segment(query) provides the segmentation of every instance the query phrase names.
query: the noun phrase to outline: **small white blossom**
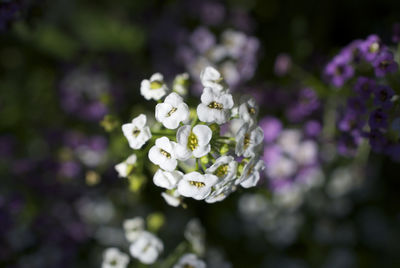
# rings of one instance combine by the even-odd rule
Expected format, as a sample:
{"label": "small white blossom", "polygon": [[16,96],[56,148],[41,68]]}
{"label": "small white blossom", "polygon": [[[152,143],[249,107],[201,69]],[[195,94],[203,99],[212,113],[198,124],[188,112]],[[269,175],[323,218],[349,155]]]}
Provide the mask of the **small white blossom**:
{"label": "small white blossom", "polygon": [[182,97],[173,91],[172,93],[168,95],[165,99],[163,103],[157,104],[155,110],[155,117],[157,121],[162,123],[166,128],[171,129],[175,129],[179,126],[180,122],[186,122],[189,118],[189,109],[186,103],[184,103]]}
{"label": "small white blossom", "polygon": [[284,155],[280,155],[277,159],[269,163],[268,162],[268,167],[266,170],[267,175],[271,178],[273,179],[277,179],[286,178],[291,176],[296,172],[297,168],[297,162],[292,159]]}
{"label": "small white blossom", "polygon": [[178,207],[181,203],[181,199],[179,194],[177,190],[173,190],[175,191],[168,191],[161,193],[161,195],[164,199],[168,205],[175,207]]}
{"label": "small white blossom", "polygon": [[232,181],[225,184],[221,187],[217,188],[213,191],[211,193],[205,200],[207,203],[212,203],[219,202],[223,200],[236,190],[236,187],[234,181]]}
{"label": "small white blossom", "polygon": [[138,259],[141,262],[145,264],[153,264],[157,259],[163,250],[163,244],[161,240],[157,237],[151,233],[144,230],[137,239],[131,244],[130,248],[130,252],[133,257]]}
{"label": "small white blossom", "polygon": [[168,90],[168,89],[164,81],[163,75],[159,73],[156,73],[151,76],[150,80],[144,79],[141,83],[140,92],[141,90],[141,94],[146,100],[155,99],[153,100],[158,100],[165,96]]}
{"label": "small white blossom", "polygon": [[132,120],[132,121],[133,122],[122,125],[122,130],[129,143],[130,147],[133,149],[140,149],[152,136],[149,128],[146,124],[147,119],[146,115],[142,114]]}
{"label": "small white blossom", "polygon": [[256,186],[260,178],[260,176],[259,172],[265,168],[265,165],[263,161],[259,159],[254,157],[244,166],[242,173],[240,177],[237,181],[236,184],[240,184],[242,187],[246,188],[250,188]]}
{"label": "small white blossom", "polygon": [[137,156],[134,154],[133,154],[130,156],[124,161],[120,163],[115,166],[115,169],[118,173],[119,177],[123,177],[124,178],[128,176],[130,171],[130,167],[135,164],[137,160]]}
{"label": "small white blossom", "polygon": [[178,184],[178,189],[179,194],[185,197],[191,197],[197,200],[201,200],[206,198],[211,192],[211,188],[218,180],[217,176],[211,174],[207,174],[203,175],[198,172],[194,171],[184,175],[182,179]]}
{"label": "small white blossom", "polygon": [[136,218],[128,219],[124,220],[123,224],[123,228],[125,232],[126,239],[130,242],[132,242],[138,238],[142,231],[144,231],[145,227],[145,222],[143,218],[141,217],[134,217]]}
{"label": "small white blossom", "polygon": [[154,173],[153,180],[154,184],[160,187],[165,188],[170,190],[176,187],[177,184],[182,177],[183,173],[179,171],[175,170],[170,172],[159,169],[155,174]]}
{"label": "small white blossom", "polygon": [[204,125],[197,125],[192,128],[190,125],[184,125],[178,129],[176,136],[179,146],[176,147],[176,154],[180,160],[186,160],[192,156],[198,158],[202,157],[206,155],[210,152],[211,148],[210,141],[212,137],[212,131],[208,126]]}
{"label": "small white blossom", "polygon": [[225,62],[220,66],[221,74],[222,72],[224,79],[227,81],[225,82],[231,86],[234,86],[238,84],[240,81],[241,77],[238,69],[236,64],[230,60]]}
{"label": "small white blossom", "polygon": [[103,257],[102,268],[126,268],[129,262],[129,258],[128,255],[120,251],[119,249],[115,248],[107,248],[103,254]]}
{"label": "small white blossom", "polygon": [[173,82],[173,90],[179,94],[185,96],[183,95],[187,95],[188,91],[188,87],[189,75],[188,73],[183,73],[176,76]]}
{"label": "small white blossom", "polygon": [[311,140],[307,141],[301,142],[298,147],[297,154],[296,152],[295,157],[299,164],[304,165],[312,164],[312,163],[316,161],[317,156],[318,152],[318,148],[317,143]]}
{"label": "small white blossom", "polygon": [[187,224],[184,233],[184,235],[187,240],[191,245],[191,246],[196,253],[200,255],[203,255],[205,250],[205,231],[199,220],[195,218],[196,219],[191,219]]}
{"label": "small white blossom", "polygon": [[172,171],[176,168],[177,164],[177,160],[176,158],[175,151],[176,143],[171,141],[166,137],[163,137],[156,139],[155,144],[149,151],[148,156],[151,162],[152,162],[157,165],[158,165],[163,169],[167,171]]}
{"label": "small white blossom", "polygon": [[230,110],[234,104],[233,99],[231,94],[223,92],[221,93],[216,93],[210,88],[205,88],[201,96],[201,102],[197,108],[197,114],[200,121],[208,123],[214,123],[221,124],[225,123],[229,120],[231,111]]}
{"label": "small white blossom", "polygon": [[237,31],[231,30],[227,30],[223,32],[222,37],[222,42],[229,55],[233,58],[236,59],[242,54],[247,42],[247,37],[244,33]]}
{"label": "small white blossom", "polygon": [[206,268],[206,266],[205,262],[198,258],[195,254],[189,253],[184,255],[183,255],[178,262],[178,263],[173,266],[173,268],[188,268],[186,267],[195,268]]}
{"label": "small white blossom", "polygon": [[244,122],[248,122],[249,123],[249,127],[251,127],[255,125],[259,109],[254,98],[248,96],[244,96],[241,100],[240,105],[238,111],[238,113],[240,117]]}
{"label": "small white blossom", "polygon": [[284,152],[288,154],[292,157],[295,157],[297,152],[298,152],[298,148],[301,141],[301,137],[302,135],[300,131],[298,130],[292,129],[288,129],[282,131],[278,139],[278,144]]}
{"label": "small white blossom", "polygon": [[207,52],[207,56],[211,59],[211,61],[215,62],[219,62],[220,61],[227,56],[227,52],[226,48],[222,45],[215,45]]}
{"label": "small white blossom", "polygon": [[250,128],[248,123],[244,123],[237,133],[237,140],[236,147],[235,151],[238,156],[250,157],[255,155],[264,138],[264,134],[261,128],[260,127]]}
{"label": "small white blossom", "polygon": [[223,78],[219,71],[212,67],[208,66],[201,72],[200,77],[201,82],[204,87],[209,88],[216,92],[217,93],[221,92],[224,88],[223,83],[222,85],[223,79]]}
{"label": "small white blossom", "polygon": [[232,156],[222,156],[217,159],[213,165],[208,168],[207,168],[205,172],[208,173],[213,174],[217,176],[219,180],[217,184],[214,186],[216,189],[220,189],[222,187],[227,183],[235,178],[237,170],[237,166],[238,164],[234,159]]}

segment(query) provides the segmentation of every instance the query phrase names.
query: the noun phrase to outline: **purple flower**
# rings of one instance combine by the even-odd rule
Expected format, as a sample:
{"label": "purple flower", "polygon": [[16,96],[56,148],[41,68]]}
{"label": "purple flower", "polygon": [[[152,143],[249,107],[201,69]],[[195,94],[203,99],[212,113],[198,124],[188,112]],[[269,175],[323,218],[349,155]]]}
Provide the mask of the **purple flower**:
{"label": "purple flower", "polygon": [[376,83],[375,80],[370,79],[366,77],[362,77],[362,76],[358,78],[354,86],[354,88],[355,92],[359,94],[359,96],[363,98],[364,99],[369,99],[371,94],[375,88],[376,87]]}
{"label": "purple flower", "polygon": [[383,46],[380,39],[377,35],[369,35],[366,40],[360,44],[360,49],[363,55],[365,60],[369,62],[372,62],[383,48]]}
{"label": "purple flower", "polygon": [[354,75],[354,68],[351,66],[350,61],[349,55],[345,54],[340,54],[338,55],[332,59],[332,61],[327,64],[324,71],[324,75],[327,77],[328,81],[336,87],[340,87],[344,85],[344,83]]}
{"label": "purple flower", "polygon": [[378,153],[382,152],[385,148],[387,144],[387,140],[381,131],[380,131],[376,129],[372,129],[368,136],[370,145],[373,151],[377,153]]}
{"label": "purple flower", "polygon": [[306,89],[303,89],[299,92],[298,99],[292,106],[288,108],[287,112],[287,116],[290,121],[297,122],[301,121],[306,117],[310,115],[316,110],[320,107],[320,102],[317,95],[314,90],[313,90],[309,88],[304,88]]}
{"label": "purple flower", "polygon": [[375,59],[373,63],[373,64],[375,71],[375,75],[378,77],[382,77],[386,75],[388,73],[392,73],[397,72],[398,68],[398,64],[395,62],[394,57],[392,53],[388,51],[382,51]]}
{"label": "purple flower", "polygon": [[338,153],[342,155],[349,156],[354,156],[360,143],[361,143],[362,139],[361,135],[356,131],[355,131],[351,133],[342,133],[339,138],[337,145]]}
{"label": "purple flower", "polygon": [[275,145],[267,146],[266,146],[264,150],[263,159],[264,161],[267,165],[276,161],[280,158],[282,151],[280,147],[278,145],[274,144]]}
{"label": "purple flower", "polygon": [[321,132],[322,128],[321,124],[317,121],[313,120],[306,122],[304,129],[305,134],[310,137],[318,137]]}
{"label": "purple flower", "polygon": [[277,118],[271,117],[265,117],[260,121],[260,125],[264,132],[264,140],[268,143],[272,142],[278,137],[282,130],[282,123]]}
{"label": "purple flower", "polygon": [[353,110],[349,109],[347,109],[344,114],[342,118],[339,120],[338,124],[338,128],[342,131],[349,132],[347,131],[356,130],[362,129],[365,123],[360,117],[359,114],[355,113]]}
{"label": "purple flower", "polygon": [[64,177],[71,178],[77,177],[81,170],[81,165],[78,163],[74,161],[68,161],[60,163],[59,170],[59,174]]}
{"label": "purple flower", "polygon": [[393,25],[392,36],[392,41],[395,43],[399,43],[400,41],[400,23],[396,23]]}
{"label": "purple flower", "polygon": [[16,3],[15,2],[3,3],[3,1],[1,1],[0,6],[0,31],[2,31],[6,29],[10,22],[11,22],[16,19],[18,12],[19,11],[21,7]]}
{"label": "purple flower", "polygon": [[200,15],[201,19],[205,24],[210,25],[216,25],[220,24],[223,20],[225,16],[225,8],[221,3],[209,1],[202,1],[202,5],[200,9]]}
{"label": "purple flower", "polygon": [[204,53],[209,50],[212,46],[214,46],[216,42],[215,37],[209,30],[203,27],[199,27],[191,34],[190,39],[191,45],[200,53]]}
{"label": "purple flower", "polygon": [[347,101],[347,106],[349,110],[357,114],[361,115],[365,113],[367,109],[365,104],[363,100],[361,98],[357,97],[352,97],[354,98],[349,98],[348,103]]}
{"label": "purple flower", "polygon": [[391,100],[394,95],[394,91],[389,86],[381,85],[377,87],[376,87],[373,93],[374,93],[374,104],[379,106],[384,109],[387,109],[392,107],[392,103]]}
{"label": "purple flower", "polygon": [[274,73],[278,76],[282,76],[286,75],[291,67],[292,61],[291,62],[291,57],[287,54],[285,53],[281,53],[276,57],[274,67]]}
{"label": "purple flower", "polygon": [[387,115],[382,109],[378,108],[371,113],[369,119],[369,125],[371,128],[372,129],[379,129],[384,128],[384,129],[388,127],[388,119],[387,121],[388,116]]}
{"label": "purple flower", "polygon": [[362,53],[360,49],[360,45],[363,41],[358,39],[353,41],[341,50],[339,54],[344,56],[344,57],[349,59],[349,62],[358,63],[361,61],[362,57]]}

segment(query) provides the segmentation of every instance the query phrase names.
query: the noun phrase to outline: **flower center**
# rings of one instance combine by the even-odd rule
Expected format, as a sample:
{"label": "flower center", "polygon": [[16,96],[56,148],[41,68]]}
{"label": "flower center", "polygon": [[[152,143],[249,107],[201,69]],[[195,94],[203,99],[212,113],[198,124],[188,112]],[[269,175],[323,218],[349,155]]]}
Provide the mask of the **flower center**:
{"label": "flower center", "polygon": [[188,143],[187,145],[189,149],[193,151],[197,148],[198,144],[198,140],[196,135],[192,132],[191,132],[188,137]]}
{"label": "flower center", "polygon": [[193,268],[195,267],[189,264],[184,264],[183,268]]}
{"label": "flower center", "polygon": [[154,89],[153,90],[161,88],[163,84],[161,81],[155,80],[156,81],[152,81],[150,84],[150,89]]}
{"label": "flower center", "polygon": [[249,112],[251,115],[255,115],[256,113],[256,112],[255,108],[251,107],[250,109],[249,107]]}
{"label": "flower center", "polygon": [[171,154],[166,151],[162,149],[160,149],[160,153],[169,159],[171,158]]}
{"label": "flower center", "polygon": [[113,259],[108,263],[112,266],[116,266],[118,263],[119,262],[115,259]]}
{"label": "flower center", "polygon": [[246,132],[244,139],[244,149],[247,149],[249,146],[251,141],[250,139],[250,135],[247,133]]}
{"label": "flower center", "polygon": [[375,53],[378,52],[379,48],[379,43],[375,42],[374,43],[373,42],[369,48],[369,52],[371,53]]}
{"label": "flower center", "polygon": [[379,93],[380,99],[382,101],[386,101],[388,97],[387,92],[385,91],[380,91],[380,95]]}
{"label": "flower center", "polygon": [[205,186],[205,183],[197,181],[189,181],[189,184],[198,188],[201,188]]}
{"label": "flower center", "polygon": [[137,137],[140,133],[141,131],[139,129],[135,128],[132,133],[133,135],[133,136]]}
{"label": "flower center", "polygon": [[390,61],[386,60],[384,60],[380,62],[379,65],[382,69],[387,69],[389,67],[390,63]]}
{"label": "flower center", "polygon": [[167,116],[169,117],[178,110],[176,109],[178,108],[173,107],[168,113]]}
{"label": "flower center", "polygon": [[214,109],[221,110],[223,109],[223,105],[220,103],[218,103],[214,101],[210,103],[209,102],[208,107]]}
{"label": "flower center", "polygon": [[226,175],[228,171],[228,164],[224,164],[224,165],[219,166],[216,171],[215,174],[216,176],[220,178]]}

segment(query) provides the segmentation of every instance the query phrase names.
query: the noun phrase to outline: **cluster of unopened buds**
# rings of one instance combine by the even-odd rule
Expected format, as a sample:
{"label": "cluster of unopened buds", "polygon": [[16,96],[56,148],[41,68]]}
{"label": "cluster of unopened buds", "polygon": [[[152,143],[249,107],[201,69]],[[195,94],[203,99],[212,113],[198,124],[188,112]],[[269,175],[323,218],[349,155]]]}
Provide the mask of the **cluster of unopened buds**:
{"label": "cluster of unopened buds", "polygon": [[[140,150],[140,155],[147,154],[151,162],[159,168],[154,175],[153,180],[156,185],[167,190],[161,194],[169,205],[176,206],[182,203],[183,197],[189,197],[209,203],[220,201],[236,190],[239,185],[245,188],[253,187],[258,183],[260,176],[259,171],[264,168],[264,163],[260,158],[263,148],[263,131],[257,124],[258,108],[254,99],[246,96],[241,97],[237,103],[220,73],[212,67],[207,67],[202,72],[200,76],[204,89],[201,97],[201,101],[196,108],[192,108],[185,103],[183,97],[176,92],[177,84],[187,84],[187,76],[181,75],[176,78],[171,93],[161,74],[155,74],[148,80],[143,80],[141,84],[141,94],[148,100],[152,99],[158,101],[155,110],[156,123],[151,126],[147,125],[147,116],[143,114],[136,117],[130,123],[122,125],[122,130],[132,149]],[[128,176],[130,172],[134,172],[134,166],[146,159],[140,159],[138,152],[138,157],[133,156],[115,167],[121,176]]]}

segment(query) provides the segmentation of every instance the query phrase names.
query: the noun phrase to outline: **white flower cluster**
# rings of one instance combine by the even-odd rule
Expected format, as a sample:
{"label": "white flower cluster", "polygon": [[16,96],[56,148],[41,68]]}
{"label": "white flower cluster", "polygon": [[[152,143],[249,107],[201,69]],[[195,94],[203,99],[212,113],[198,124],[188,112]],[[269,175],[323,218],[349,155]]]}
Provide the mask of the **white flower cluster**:
{"label": "white flower cluster", "polygon": [[[200,75],[200,79],[204,88],[201,98],[201,102],[196,109],[188,106],[180,95],[175,92],[167,94],[169,90],[161,74],[154,74],[150,80],[144,80],[141,85],[141,93],[147,99],[154,99],[159,101],[155,108],[155,119],[159,122],[150,128],[146,123],[147,119],[144,113],[133,119],[131,123],[122,125],[122,129],[132,149],[141,149],[146,142],[151,140],[150,144],[145,149],[151,162],[159,167],[153,178],[154,184],[167,190],[162,195],[168,204],[177,207],[185,196],[211,203],[223,200],[240,185],[245,188],[253,187],[258,183],[260,176],[258,172],[264,168],[263,161],[259,159],[262,151],[263,131],[257,124],[258,108],[254,99],[247,97],[240,98],[239,104],[235,106],[233,97],[220,72],[211,67],[206,67]],[[126,175],[126,166],[131,158],[116,166],[120,176]],[[161,103],[161,98],[166,95],[165,99]]]}

